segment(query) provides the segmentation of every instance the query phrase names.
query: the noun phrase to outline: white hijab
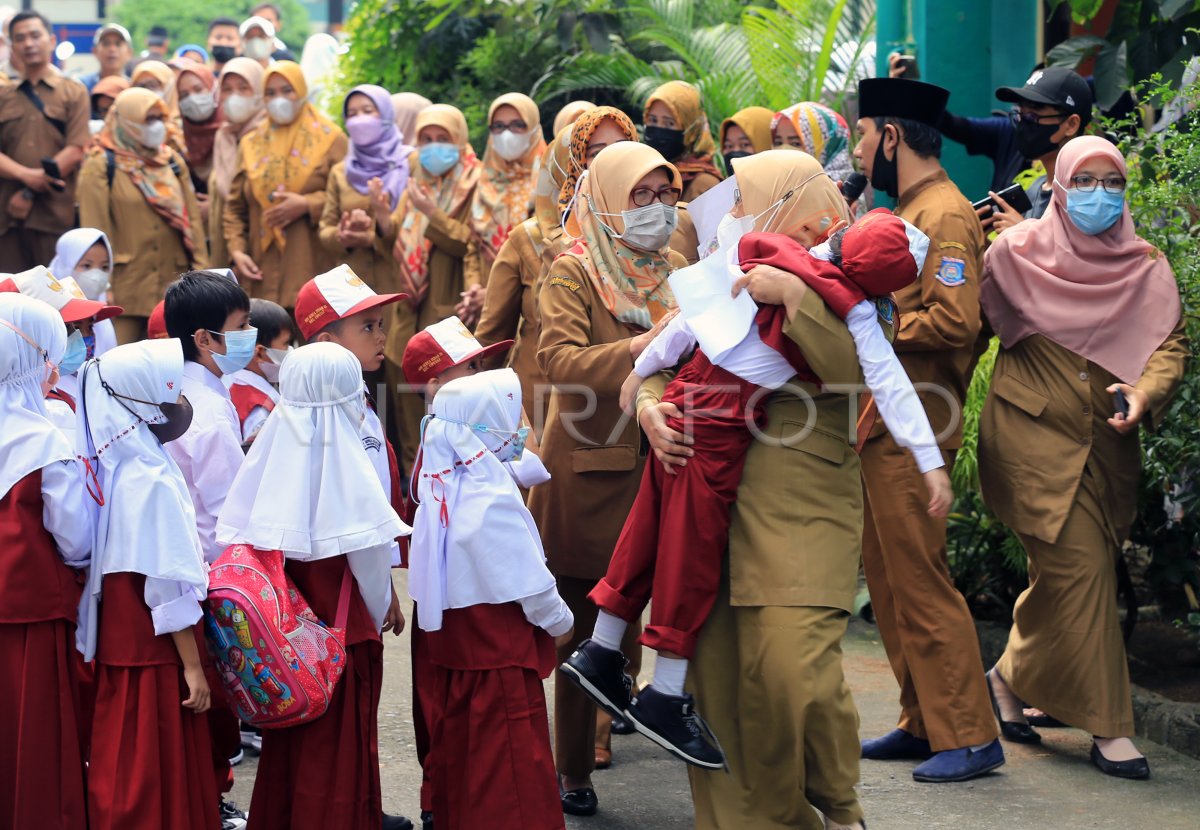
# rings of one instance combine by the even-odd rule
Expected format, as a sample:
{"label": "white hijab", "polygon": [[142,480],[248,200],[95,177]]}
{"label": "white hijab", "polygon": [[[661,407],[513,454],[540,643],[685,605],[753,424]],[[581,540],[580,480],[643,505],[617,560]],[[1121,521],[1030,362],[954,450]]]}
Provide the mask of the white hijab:
{"label": "white hijab", "polygon": [[[181,471],[147,425],[166,421],[157,404],[177,402],[183,386],[183,352],[179,339],[158,339],[120,346],[81,367],[76,430],[78,453],[94,467],[103,502],[98,509],[93,538],[93,561],[87,589],[81,599],[77,643],[86,660],[94,656],[97,635],[96,614],[104,574],[130,572],[186,584],[200,603],[207,597],[208,571],[199,545],[193,503]],[[150,404],[114,397],[108,390]]]}
{"label": "white hijab", "polygon": [[67,338],[66,329],[59,313],[47,303],[16,293],[0,293],[0,331],[0,499],[4,498],[15,484],[29,474],[56,461],[74,460],[75,454],[65,435],[51,423],[48,417],[42,386],[51,370],[47,363],[57,365],[65,354]]}
{"label": "white hijab", "polygon": [[360,426],[365,410],[361,365],[352,353],[336,343],[313,343],[289,352],[280,369],[280,399],[257,436],[228,493],[217,523],[216,536],[224,544],[247,544],[263,550],[281,550],[290,559],[309,562],[345,554],[372,617],[381,626],[391,601],[390,548],[396,537],[412,533],[390,505],[361,441]]}
{"label": "white hijab", "polygon": [[[57,240],[55,254],[48,267],[49,271],[57,278],[73,277],[76,266],[89,249],[98,242],[103,242],[108,252],[110,268],[115,264],[112,249],[106,234],[101,230],[93,228],[77,228],[66,232]],[[102,297],[89,297],[93,300],[102,300]]]}
{"label": "white hijab", "polygon": [[420,608],[419,622],[424,631],[440,630],[445,609],[518,601],[554,587],[555,581],[546,566],[540,535],[517,486],[503,462],[510,460],[514,436],[521,423],[521,396],[519,380],[513,369],[502,369],[454,380],[439,389],[422,433],[420,478],[417,487],[419,498],[410,563],[409,592]]}

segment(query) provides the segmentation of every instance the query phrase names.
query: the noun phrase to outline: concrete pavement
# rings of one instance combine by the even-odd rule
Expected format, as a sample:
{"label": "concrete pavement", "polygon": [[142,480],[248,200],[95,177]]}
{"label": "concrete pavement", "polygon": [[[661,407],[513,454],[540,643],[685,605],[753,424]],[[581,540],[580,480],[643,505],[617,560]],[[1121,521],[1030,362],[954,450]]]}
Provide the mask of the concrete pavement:
{"label": "concrete pavement", "polygon": [[[1144,782],[1121,781],[1102,775],[1088,761],[1089,737],[1076,730],[1043,730],[1044,744],[1034,747],[1005,744],[1008,763],[995,774],[966,784],[942,785],[917,784],[911,779],[912,762],[863,762],[860,790],[871,830],[965,830],[1124,830],[1130,828],[1193,830],[1200,827],[1200,763],[1144,739],[1137,742],[1152,764],[1152,779]],[[614,767],[595,773],[594,781],[601,804],[601,813],[591,819],[567,819],[570,830],[672,830],[693,826],[686,769],[640,736],[614,736]],[[420,770],[415,757],[411,716],[407,634],[397,638],[386,636],[384,688],[379,717],[381,769],[385,810],[417,817]],[[856,620],[845,643],[847,675],[860,710],[863,736],[881,735],[895,724],[897,688],[874,628]],[[235,769],[236,783],[233,798],[245,810],[249,805],[256,759],[249,757]],[[653,655],[647,652],[645,677],[652,675]],[[405,597],[400,574],[396,585]],[[553,678],[546,684],[549,699]]]}

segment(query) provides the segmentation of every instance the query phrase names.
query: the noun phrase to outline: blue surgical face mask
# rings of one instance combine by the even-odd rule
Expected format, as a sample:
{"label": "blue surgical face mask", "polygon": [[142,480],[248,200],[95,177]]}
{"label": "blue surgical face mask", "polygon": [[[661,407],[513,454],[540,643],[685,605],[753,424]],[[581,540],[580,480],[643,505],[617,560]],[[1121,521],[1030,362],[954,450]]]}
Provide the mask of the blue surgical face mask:
{"label": "blue surgical face mask", "polygon": [[[504,440],[501,446],[492,450],[500,462],[519,460],[523,454],[529,433],[529,427],[520,427],[515,431],[494,429],[482,423],[471,423],[445,418],[440,419],[444,421],[468,427],[477,433],[488,433],[499,436],[504,436]],[[422,435],[429,420],[439,416],[427,416],[422,422]]]}
{"label": "blue surgical face mask", "polygon": [[213,351],[212,356],[218,368],[225,375],[232,374],[246,367],[254,355],[257,342],[257,328],[224,332],[208,332],[223,337],[226,348],[224,355]]}
{"label": "blue surgical face mask", "polygon": [[59,364],[59,372],[61,376],[67,376],[75,373],[87,359],[87,345],[81,332],[77,329],[70,334],[67,341],[67,348]]}
{"label": "blue surgical face mask", "polygon": [[1121,217],[1125,208],[1124,193],[1110,193],[1098,185],[1092,192],[1084,191],[1074,188],[1067,189],[1067,213],[1073,223],[1085,234],[1095,236],[1111,228]]}
{"label": "blue surgical face mask", "polygon": [[452,144],[439,142],[422,145],[419,151],[419,158],[422,168],[432,175],[440,176],[450,170],[459,162],[460,154],[459,148]]}

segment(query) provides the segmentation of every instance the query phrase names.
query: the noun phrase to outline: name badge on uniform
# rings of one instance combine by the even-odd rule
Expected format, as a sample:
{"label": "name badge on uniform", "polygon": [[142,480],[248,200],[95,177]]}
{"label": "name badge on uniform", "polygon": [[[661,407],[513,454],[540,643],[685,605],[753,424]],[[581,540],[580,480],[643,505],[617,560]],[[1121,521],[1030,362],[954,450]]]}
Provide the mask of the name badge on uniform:
{"label": "name badge on uniform", "polygon": [[889,297],[879,297],[874,299],[878,315],[883,321],[890,325],[894,322],[896,310],[896,303]]}
{"label": "name badge on uniform", "polygon": [[958,258],[943,256],[936,277],[941,283],[949,287],[955,287],[963,285],[966,281],[965,274],[965,260]]}

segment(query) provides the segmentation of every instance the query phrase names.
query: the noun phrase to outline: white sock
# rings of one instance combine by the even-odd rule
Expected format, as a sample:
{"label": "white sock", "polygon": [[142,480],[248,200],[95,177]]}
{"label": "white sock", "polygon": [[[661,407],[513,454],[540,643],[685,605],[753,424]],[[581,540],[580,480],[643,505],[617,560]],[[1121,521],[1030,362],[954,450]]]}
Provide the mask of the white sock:
{"label": "white sock", "polygon": [[977,745],[972,746],[969,748],[973,751],[978,752],[991,745],[995,741],[990,741]]}
{"label": "white sock", "polygon": [[684,693],[684,685],[686,678],[689,660],[680,658],[668,658],[660,654],[656,657],[653,684],[657,690],[665,694],[681,697]]}
{"label": "white sock", "polygon": [[605,611],[600,609],[592,636],[593,640],[602,646],[615,650],[620,650],[623,637],[627,628],[627,624],[624,620]]}

